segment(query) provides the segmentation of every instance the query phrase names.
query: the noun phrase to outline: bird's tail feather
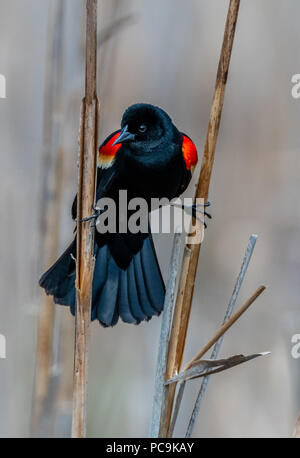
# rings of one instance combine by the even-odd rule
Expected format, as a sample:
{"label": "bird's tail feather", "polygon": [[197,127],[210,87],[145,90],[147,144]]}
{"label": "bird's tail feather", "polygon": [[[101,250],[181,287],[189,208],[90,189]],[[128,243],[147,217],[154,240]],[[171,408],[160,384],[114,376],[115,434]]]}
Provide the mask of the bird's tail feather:
{"label": "bird's tail feather", "polygon": [[43,274],[39,281],[39,285],[43,288],[48,295],[53,295],[55,304],[68,305],[72,308],[75,308],[75,286],[76,266],[75,262],[76,248],[76,238],[62,255],[48,271]]}
{"label": "bird's tail feather", "polygon": [[[98,319],[104,326],[114,326],[120,317],[124,322],[138,324],[142,321],[148,320],[154,315],[159,315],[163,308],[165,292],[165,289],[154,247],[151,235],[144,240],[141,250],[134,255],[127,269],[120,268],[110,254],[107,246],[100,247],[96,259],[93,288],[93,300],[92,319]],[[104,263],[105,256],[103,252],[106,252],[106,263]],[[96,280],[101,277],[101,280]]]}
{"label": "bird's tail feather", "polygon": [[[154,315],[159,315],[163,308],[165,289],[154,247],[151,234],[143,242],[141,250],[133,256],[127,269],[120,268],[111,255],[107,245],[99,247],[96,242],[94,254],[96,259],[93,282],[92,303],[92,309],[91,320],[98,320],[105,326],[114,326],[120,317],[124,322],[138,324],[144,320],[148,320]],[[53,295],[55,303],[70,306],[71,312],[75,316],[75,269],[76,241],[74,241],[59,259],[40,279],[40,286],[44,288],[47,294]]]}

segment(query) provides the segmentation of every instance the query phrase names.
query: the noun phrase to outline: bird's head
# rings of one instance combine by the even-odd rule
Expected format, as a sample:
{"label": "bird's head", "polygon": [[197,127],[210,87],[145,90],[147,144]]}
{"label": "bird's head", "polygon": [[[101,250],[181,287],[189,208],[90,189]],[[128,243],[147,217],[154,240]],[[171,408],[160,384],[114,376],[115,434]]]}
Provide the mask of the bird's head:
{"label": "bird's head", "polygon": [[122,119],[121,128],[121,132],[117,139],[115,140],[114,145],[127,143],[129,148],[138,151],[151,150],[160,144],[165,141],[170,141],[174,133],[175,128],[168,114],[160,108],[149,104],[136,104],[129,107],[125,112]]}

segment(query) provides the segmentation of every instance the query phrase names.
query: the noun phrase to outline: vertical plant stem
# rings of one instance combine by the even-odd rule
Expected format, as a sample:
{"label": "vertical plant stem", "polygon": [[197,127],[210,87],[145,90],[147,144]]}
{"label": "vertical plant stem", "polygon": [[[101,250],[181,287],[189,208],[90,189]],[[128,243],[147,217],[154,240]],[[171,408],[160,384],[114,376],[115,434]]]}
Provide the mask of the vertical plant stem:
{"label": "vertical plant stem", "polygon": [[[176,384],[171,384],[164,387],[163,393],[163,398],[161,402],[160,424],[159,426],[158,437],[166,437],[162,435],[169,429],[169,424],[166,422],[169,422],[169,411],[170,405],[169,401],[172,394],[173,386]],[[187,265],[190,257],[191,252],[189,248],[185,246],[182,263],[182,269]],[[169,379],[167,370],[168,370],[167,365],[164,376],[164,381],[167,381]],[[170,345],[170,338],[168,344],[168,350]],[[173,322],[174,320],[174,314],[173,316]],[[167,363],[168,365],[168,358]],[[182,270],[181,273],[182,276]]]}
{"label": "vertical plant stem", "polygon": [[[253,234],[250,237],[243,261],[240,269],[230,301],[227,308],[223,324],[231,317],[238,295],[247,271],[257,240],[257,235]],[[186,438],[191,436],[194,424],[199,412],[201,402],[204,396],[208,381],[210,376],[205,376],[203,380],[194,408],[190,421]],[[186,382],[184,381],[179,383],[177,397],[176,395],[176,400],[170,428],[170,435],[172,437],[175,426],[184,392]],[[218,355],[223,339],[223,335],[215,345],[210,359],[216,359]]]}
{"label": "vertical plant stem", "polygon": [[176,396],[175,405],[173,411],[173,413],[169,430],[169,436],[172,437],[174,432],[175,427],[179,412],[184,393],[186,384],[186,381],[180,381],[178,384],[177,394]]}
{"label": "vertical plant stem", "polygon": [[[257,239],[257,235],[252,234],[249,241],[239,275],[238,276],[226,313],[224,318],[223,323],[224,324],[231,318],[236,301],[245,276],[256,244]],[[190,438],[193,432],[196,420],[199,414],[200,409],[206,390],[209,381],[210,375],[204,377],[195,403],[186,434],[186,437]],[[218,356],[223,340],[223,336],[221,336],[214,346],[210,359],[216,360]]]}
{"label": "vertical plant stem", "polygon": [[[207,201],[219,129],[223,105],[228,73],[240,2],[239,0],[230,0],[223,42],[217,75],[214,96],[211,110],[206,142],[199,180],[195,196],[195,198],[203,198]],[[201,244],[192,244],[186,246],[186,253],[189,249],[190,255],[184,257],[174,314],[172,332],[169,344],[168,359],[166,378],[168,379],[175,375],[180,369],[184,350],[193,296],[195,280]],[[176,387],[175,382],[171,387],[167,395],[168,399],[166,401],[167,407],[164,420],[161,424],[159,435],[164,438],[168,436]]]}
{"label": "vertical plant stem", "polygon": [[[44,108],[44,127],[43,140],[44,148],[42,170],[43,174],[41,206],[40,211],[40,254],[39,265],[45,269],[54,262],[58,254],[60,225],[59,225],[63,183],[63,151],[61,147],[63,80],[63,37],[64,15],[64,3],[56,0],[49,12],[49,21],[47,37],[47,51]],[[43,302],[39,310],[37,337],[36,368],[32,407],[31,430],[31,436],[47,435],[48,431],[44,420],[51,375],[53,348],[53,331],[55,316],[55,311],[52,298],[48,296],[44,296]],[[47,425],[49,422],[49,415],[47,415]]]}
{"label": "vertical plant stem", "polygon": [[168,280],[164,305],[158,354],[157,366],[155,384],[155,389],[151,422],[150,437],[157,437],[159,432],[160,418],[162,408],[163,392],[167,387],[164,387],[167,358],[167,349],[170,336],[176,288],[176,280],[178,271],[181,247],[181,234],[176,233],[174,237],[173,246],[169,270]]}
{"label": "vertical plant stem", "polygon": [[[94,244],[94,228],[91,222],[81,223],[78,220],[77,227],[76,293],[75,355],[74,374],[73,412],[72,437],[77,438],[86,437],[86,416],[88,361],[88,351],[89,331],[91,314],[92,285],[94,266],[93,248]],[[79,172],[77,219],[81,220],[91,215],[95,199],[97,135],[98,129],[98,117],[99,107],[96,88],[97,66],[97,0],[87,0],[86,50],[86,78],[85,97],[82,103],[80,133],[79,137],[80,143]]]}

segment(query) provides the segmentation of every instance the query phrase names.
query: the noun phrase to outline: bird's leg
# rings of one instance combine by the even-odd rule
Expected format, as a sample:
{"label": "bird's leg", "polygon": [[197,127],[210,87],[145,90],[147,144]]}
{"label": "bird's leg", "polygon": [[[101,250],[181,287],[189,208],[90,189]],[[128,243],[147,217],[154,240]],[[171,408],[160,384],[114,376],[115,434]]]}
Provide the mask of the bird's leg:
{"label": "bird's leg", "polygon": [[97,226],[96,225],[96,221],[98,217],[99,217],[101,213],[101,209],[98,207],[93,205],[93,207],[92,208],[94,213],[90,216],[82,219],[83,220],[76,219],[76,221],[80,223],[87,222],[93,220],[93,227]]}
{"label": "bird's leg", "polygon": [[199,207],[203,207],[205,208],[210,206],[211,205],[210,202],[205,203],[207,204],[193,204],[191,207],[187,206],[187,207],[192,209],[192,214],[195,218],[196,216],[196,214],[199,213],[209,218],[209,219],[213,219],[212,218],[211,214],[207,213],[206,210],[199,210]]}
{"label": "bird's leg", "polygon": [[196,207],[210,207],[211,205],[211,204],[208,200],[207,202],[195,204]]}
{"label": "bird's leg", "polygon": [[200,203],[194,204],[191,206],[196,208],[201,207],[206,208],[211,206],[211,203],[210,202],[206,202],[204,203]]}

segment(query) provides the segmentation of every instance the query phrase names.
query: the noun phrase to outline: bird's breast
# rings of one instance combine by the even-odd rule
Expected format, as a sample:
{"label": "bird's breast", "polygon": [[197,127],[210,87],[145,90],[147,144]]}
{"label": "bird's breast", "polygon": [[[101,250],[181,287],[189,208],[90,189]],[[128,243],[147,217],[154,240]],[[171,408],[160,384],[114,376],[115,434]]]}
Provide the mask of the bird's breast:
{"label": "bird's breast", "polygon": [[122,178],[122,184],[126,190],[127,189],[130,194],[136,197],[141,197],[146,199],[153,198],[161,198],[166,197],[170,200],[177,196],[184,176],[184,164],[182,158],[179,156],[175,156],[169,160],[164,160],[159,163],[148,162],[144,160],[129,160],[124,169],[125,172]]}

